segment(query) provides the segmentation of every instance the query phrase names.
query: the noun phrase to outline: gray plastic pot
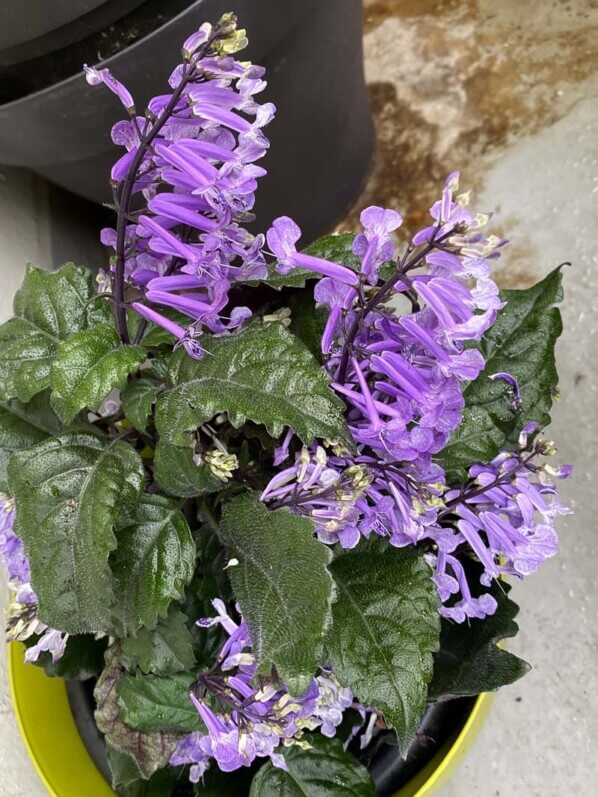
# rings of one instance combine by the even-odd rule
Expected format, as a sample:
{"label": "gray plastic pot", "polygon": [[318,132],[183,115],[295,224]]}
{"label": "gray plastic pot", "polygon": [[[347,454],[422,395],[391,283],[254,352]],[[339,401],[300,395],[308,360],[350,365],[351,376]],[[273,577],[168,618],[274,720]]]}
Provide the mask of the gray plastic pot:
{"label": "gray plastic pot", "polygon": [[146,0],[21,0],[17,3],[12,0],[5,1],[0,10],[0,66],[17,64],[56,51],[103,29],[128,13],[134,8],[142,4]]}
{"label": "gray plastic pot", "polygon": [[[246,57],[267,67],[269,87],[261,97],[277,104],[278,116],[267,130],[272,146],[263,164],[270,174],[261,182],[256,209],[259,227],[265,227],[276,215],[287,214],[297,218],[308,240],[334,226],[359,193],[371,158],[374,138],[363,74],[361,0],[305,0],[299,3],[276,0],[236,0],[233,5],[242,26],[248,29],[250,44]],[[80,195],[98,202],[109,201],[108,171],[119,153],[108,137],[112,124],[123,116],[116,100],[109,92],[88,87],[80,72],[44,89],[0,105],[0,162],[31,168],[48,179]],[[204,20],[213,20],[232,7],[230,0],[198,0],[148,35],[102,62],[131,89],[141,109],[153,94],[163,91],[172,68],[178,63],[181,41]],[[72,58],[67,51],[54,57]]]}

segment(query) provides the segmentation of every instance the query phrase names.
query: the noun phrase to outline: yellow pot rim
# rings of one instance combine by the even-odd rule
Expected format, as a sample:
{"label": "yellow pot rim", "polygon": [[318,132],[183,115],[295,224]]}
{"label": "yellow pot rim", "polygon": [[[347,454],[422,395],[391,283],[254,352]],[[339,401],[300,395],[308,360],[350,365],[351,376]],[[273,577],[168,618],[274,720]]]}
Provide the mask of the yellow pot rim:
{"label": "yellow pot rim", "polygon": [[[70,708],[65,684],[62,679],[47,677],[41,668],[26,664],[24,660],[24,646],[18,643],[8,645],[8,663],[10,690],[18,725],[23,741],[35,768],[51,797],[114,797],[114,793],[95,765],[81,739]],[[458,765],[480,730],[490,706],[491,695],[483,694],[478,697],[469,716],[461,730],[441,748],[425,768],[398,792],[394,797],[429,797],[447,780]]]}

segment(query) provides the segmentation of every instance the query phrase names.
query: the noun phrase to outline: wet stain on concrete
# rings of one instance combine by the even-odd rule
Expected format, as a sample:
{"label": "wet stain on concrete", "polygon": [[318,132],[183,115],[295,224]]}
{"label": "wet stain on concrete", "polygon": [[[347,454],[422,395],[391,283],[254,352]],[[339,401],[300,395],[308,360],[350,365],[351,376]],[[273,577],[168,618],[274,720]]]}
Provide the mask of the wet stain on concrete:
{"label": "wet stain on concrete", "polygon": [[[530,0],[401,0],[364,0],[365,68],[377,133],[377,149],[371,174],[361,196],[338,229],[356,229],[360,208],[372,203],[398,208],[406,218],[405,231],[410,233],[423,222],[428,208],[438,195],[445,175],[456,168],[462,171],[462,187],[482,188],[485,176],[504,151],[518,141],[550,125],[567,114],[588,91],[588,81],[594,81],[598,92],[598,2],[594,0],[555,0],[545,3]],[[513,242],[508,255],[509,267],[500,277],[505,287],[522,287],[535,281],[537,275],[516,270],[517,249],[526,248],[525,242]],[[508,223],[501,218],[502,233],[509,237]]]}

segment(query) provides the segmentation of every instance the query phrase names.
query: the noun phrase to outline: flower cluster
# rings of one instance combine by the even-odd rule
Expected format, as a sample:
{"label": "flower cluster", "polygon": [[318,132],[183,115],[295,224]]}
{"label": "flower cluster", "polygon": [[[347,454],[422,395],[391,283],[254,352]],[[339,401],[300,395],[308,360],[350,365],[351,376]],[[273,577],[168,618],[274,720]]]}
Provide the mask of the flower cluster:
{"label": "flower cluster", "polygon": [[[216,334],[239,327],[251,314],[247,307],[236,307],[226,316],[230,286],[236,281],[261,278],[267,274],[263,252],[264,236],[253,236],[242,225],[251,220],[257,182],[266,171],[255,163],[263,157],[270,145],[262,130],[273,119],[275,108],[271,103],[259,104],[255,98],[266,86],[263,68],[235,60],[231,54],[246,45],[244,32],[237,29],[234,15],[225,15],[217,26],[205,24],[183,44],[183,64],[176,67],[169,80],[171,91],[151,99],[144,117],[137,116],[131,94],[105,69],[85,68],[90,84],[103,83],[119,97],[131,118],[117,123],[112,130],[113,141],[127,150],[111,169],[114,197],[122,224],[102,232],[102,242],[116,249],[115,270],[121,269],[139,296],[131,305],[143,318],[170,331],[193,358],[204,356],[198,338],[205,327]],[[188,325],[171,318],[164,308],[189,318]],[[143,209],[132,210],[131,197],[141,195]]]}
{"label": "flower cluster", "polygon": [[[282,274],[299,267],[323,276],[314,289],[315,301],[329,310],[322,338],[322,349],[333,389],[346,401],[348,426],[357,450],[352,453],[334,446],[331,455],[320,447],[298,453],[295,464],[274,475],[261,497],[273,507],[285,506],[314,520],[319,540],[351,548],[373,533],[386,537],[396,547],[423,543],[436,570],[435,581],[442,599],[452,603],[441,612],[457,621],[493,613],[497,604],[489,594],[473,599],[455,551],[468,547],[485,566],[484,585],[505,571],[524,576],[522,561],[538,563],[554,553],[557,539],[545,520],[557,511],[539,500],[550,488],[524,487],[526,477],[536,472],[529,463],[522,469],[515,454],[505,453],[489,466],[473,466],[471,473],[476,497],[465,501],[466,492],[449,490],[443,470],[435,460],[463,419],[463,384],[476,379],[486,365],[479,349],[472,346],[490,328],[503,304],[491,275],[490,260],[498,256],[505,241],[483,233],[490,216],[469,211],[469,193],[457,194],[459,174],[449,175],[440,200],[430,208],[433,223],[415,235],[403,256],[395,261],[394,233],[403,221],[396,211],[371,206],[361,213],[363,232],[354,239],[352,251],[360,260],[360,271],[296,251],[300,230],[290,218],[278,218],[266,236]],[[490,378],[505,380],[510,396],[509,406],[515,414],[522,408],[517,380],[503,372]],[[293,432],[289,430],[275,457],[277,466],[288,457]],[[506,514],[518,533],[505,532],[506,521],[492,519]],[[533,524],[532,509],[542,513],[543,524]],[[489,486],[500,469],[501,490]],[[489,539],[491,555],[481,540],[480,532]],[[498,566],[499,557],[508,557],[510,566]],[[383,267],[390,261],[394,265],[389,276]],[[460,592],[462,601],[454,603],[454,596]],[[518,544],[516,559],[510,555]]]}
{"label": "flower cluster", "polygon": [[[199,620],[198,625],[205,628],[220,624],[228,636],[219,653],[216,666],[199,677],[190,697],[206,728],[208,733],[194,732],[180,741],[170,761],[173,766],[191,764],[190,779],[197,783],[213,760],[223,772],[230,772],[244,766],[250,766],[256,758],[269,757],[275,766],[286,770],[285,760],[280,751],[281,746],[297,745],[309,747],[303,732],[317,729],[326,736],[333,737],[346,709],[354,704],[351,690],[341,687],[331,672],[323,671],[313,679],[307,691],[299,697],[292,697],[284,686],[262,679],[259,689],[254,686],[257,667],[252,651],[251,637],[246,622],[236,623],[229,615],[223,602],[215,598],[213,605],[217,612],[217,617]],[[222,707],[222,712],[213,709],[214,702]]]}
{"label": "flower cluster", "polygon": [[27,649],[25,656],[26,662],[35,662],[43,652],[49,652],[55,662],[63,655],[69,635],[49,627],[37,618],[37,597],[31,587],[29,562],[25,553],[22,542],[13,530],[15,512],[14,500],[0,493],[0,558],[6,570],[10,587],[13,592],[12,600],[7,610],[7,637],[9,641],[27,641],[33,636],[39,637],[35,643]]}
{"label": "flower cluster", "polygon": [[468,617],[484,617],[495,612],[496,602],[490,594],[484,594],[478,598],[472,597],[463,566],[453,553],[459,545],[467,545],[483,566],[482,584],[489,586],[491,580],[505,574],[522,578],[534,573],[545,560],[556,555],[558,548],[558,538],[554,525],[556,516],[571,513],[558,499],[552,477],[563,479],[571,473],[571,466],[555,468],[547,463],[538,464],[538,457],[554,454],[554,445],[538,437],[530,446],[527,439],[536,431],[536,424],[528,424],[521,433],[518,451],[501,452],[489,465],[476,464],[469,469],[470,483],[462,488],[446,491],[444,515],[453,513],[458,531],[449,543],[427,558],[435,571],[434,577],[441,599],[450,604],[441,608],[442,615],[461,623]]}

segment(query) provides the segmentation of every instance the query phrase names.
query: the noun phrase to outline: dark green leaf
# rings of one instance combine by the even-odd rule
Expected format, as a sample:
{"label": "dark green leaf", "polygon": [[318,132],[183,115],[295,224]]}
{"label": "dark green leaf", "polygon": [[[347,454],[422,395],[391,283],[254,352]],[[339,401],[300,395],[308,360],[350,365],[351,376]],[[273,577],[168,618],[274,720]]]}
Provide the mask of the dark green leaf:
{"label": "dark green leaf", "polygon": [[[527,422],[536,421],[542,429],[550,422],[549,414],[558,383],[554,352],[556,341],[562,330],[561,314],[555,304],[562,300],[562,278],[560,267],[548,275],[545,279],[528,289],[502,291],[501,298],[508,303],[483,339],[480,348],[486,360],[486,367],[480,376],[466,387],[464,394],[467,408],[463,423],[439,459],[451,477],[462,477],[473,455],[484,461],[490,460],[502,448],[516,440],[519,431]],[[511,409],[511,397],[506,383],[501,380],[490,381],[489,376],[498,372],[507,372],[516,377],[521,390],[522,406],[518,413]]]}
{"label": "dark green leaf", "polygon": [[195,676],[186,672],[174,675],[162,677],[150,675],[125,675],[119,680],[117,688],[121,715],[123,719],[129,726],[145,732],[152,732],[163,730],[185,733],[205,729],[198,713],[190,699],[189,692]]}
{"label": "dark green leaf", "polygon": [[172,674],[186,671],[191,669],[195,663],[191,634],[187,627],[187,618],[178,605],[171,604],[166,618],[160,620],[154,630],[141,628],[136,637],[125,638],[122,642],[123,662],[128,669],[140,668],[144,674]]}
{"label": "dark green leaf", "polygon": [[16,532],[24,541],[31,565],[33,585],[38,596],[40,618],[50,626],[72,633],[109,631],[110,620],[113,586],[108,560],[110,551],[117,547],[113,527],[120,506],[134,501],[142,486],[144,476],[141,461],[135,450],[123,441],[115,441],[89,434],[63,434],[46,440],[27,450],[15,453],[9,464],[9,484],[17,504]]}
{"label": "dark green leaf", "polygon": [[[46,652],[42,653],[35,664],[42,667],[48,677],[57,677],[65,679],[71,679],[85,680],[99,675],[104,665],[104,655],[107,645],[106,638],[97,639],[91,634],[69,635],[64,654],[54,663],[50,654]],[[37,641],[37,637],[31,637],[31,643]],[[29,639],[25,644],[28,646]]]}
{"label": "dark green leaf", "polygon": [[125,788],[138,782],[142,776],[133,757],[127,753],[120,751],[106,744],[106,755],[112,778],[112,787],[118,790],[122,787]]}
{"label": "dark green leaf", "polygon": [[289,300],[289,306],[291,310],[291,321],[290,330],[305,344],[316,359],[321,360],[321,340],[328,313],[325,307],[316,307],[314,303],[313,291],[306,289],[291,296]]}
{"label": "dark green leaf", "polygon": [[117,531],[118,547],[110,561],[115,580],[115,590],[117,597],[115,612],[118,623],[126,634],[135,634],[141,626],[151,629],[155,628],[159,617],[164,617],[172,600],[183,600],[185,585],[191,580],[195,566],[195,545],[185,518],[176,503],[162,496],[144,494],[132,508],[132,517]]}
{"label": "dark green leaf", "polygon": [[427,685],[432,676],[433,651],[438,649],[440,625],[437,594],[429,568],[419,553],[408,548],[396,549],[377,541],[339,556],[332,562],[331,571],[337,587],[338,597],[332,608],[333,624],[326,641],[330,663],[336,676],[342,684],[351,688],[359,701],[380,711],[396,731],[404,752],[415,733],[425,708]]}
{"label": "dark green leaf", "polygon": [[107,325],[99,325],[94,328],[76,333],[60,344],[57,356],[52,365],[50,379],[53,392],[52,400],[53,406],[64,421],[69,422],[85,407],[97,411],[108,394],[115,388],[123,387],[129,374],[135,370],[146,358],[145,350],[137,346],[123,346],[115,329]]}
{"label": "dark green leaf", "polygon": [[157,482],[164,491],[170,495],[181,497],[193,497],[205,495],[218,491],[223,487],[223,482],[216,477],[206,463],[198,465],[193,461],[193,447],[191,439],[189,446],[174,446],[160,439],[156,447],[154,465],[155,469],[154,476]]}
{"label": "dark green leaf", "polygon": [[514,617],[518,614],[519,608],[508,596],[509,584],[493,585],[492,593],[498,603],[497,613],[482,620],[474,618],[466,624],[458,624],[443,620],[440,638],[440,649],[435,655],[433,678],[429,687],[429,698],[433,700],[454,697],[476,695],[482,692],[493,691],[518,679],[527,673],[530,668],[526,662],[498,646],[501,640],[515,636],[518,630]]}
{"label": "dark green leaf", "polygon": [[159,390],[158,386],[154,383],[147,379],[138,379],[126,385],[122,392],[122,397],[123,409],[125,416],[133,425],[138,430],[142,433],[146,431],[153,404],[155,403]]}
{"label": "dark green leaf", "polygon": [[174,388],[165,392],[158,398],[156,420],[159,433],[167,441],[175,445],[187,445],[189,433],[218,413],[227,412],[232,425],[238,428],[248,419],[264,424],[273,437],[279,436],[285,427],[291,426],[306,444],[316,437],[347,437],[342,403],[329,388],[328,378],[306,347],[279,323],[266,326],[255,324],[239,335],[201,340],[208,352],[204,360],[197,362],[188,357],[184,351],[175,353],[171,369]]}
{"label": "dark green leaf", "polygon": [[21,288],[15,294],[13,306],[15,317],[0,326],[0,399],[17,398],[25,402],[49,386],[51,365],[58,352],[60,342],[72,334],[102,322],[109,322],[112,314],[106,301],[97,299],[92,274],[86,269],[69,264],[54,273],[28,265]]}
{"label": "dark green leaf", "polygon": [[97,707],[94,716],[98,729],[105,735],[107,744],[116,750],[132,757],[142,777],[148,779],[154,772],[167,765],[180,737],[173,733],[168,733],[162,730],[151,733],[144,733],[127,725],[121,718],[119,712],[119,696],[117,690],[123,671],[119,661],[120,651],[117,645],[113,645],[106,653],[106,666],[95,687],[94,694]]}
{"label": "dark green leaf", "polygon": [[284,749],[284,755],[289,771],[286,772],[268,763],[260,769],[253,781],[250,792],[250,797],[375,797],[376,793],[370,774],[350,753],[344,751],[340,740],[327,738],[318,734],[311,734],[305,738],[313,747],[305,750],[295,746]]}
{"label": "dark green leaf", "polygon": [[177,790],[177,785],[182,782],[184,785],[188,780],[188,774],[183,771],[182,768],[168,766],[155,772],[149,780],[138,780],[130,782],[117,788],[118,797],[170,797],[176,794],[182,794]]}
{"label": "dark green leaf", "polygon": [[466,479],[468,469],[474,462],[489,462],[496,454],[504,443],[505,439],[504,433],[487,410],[481,406],[465,406],[461,424],[452,435],[449,444],[444,448],[439,457],[440,462],[448,477],[453,479],[457,478]]}
{"label": "dark green leaf", "polygon": [[29,448],[50,436],[59,434],[61,430],[61,423],[49,405],[49,396],[45,392],[33,398],[27,405],[15,400],[0,403],[0,489],[4,485],[7,474],[7,467],[9,459],[13,452]]}
{"label": "dark green leaf", "polygon": [[224,505],[220,533],[232,556],[240,562],[228,570],[243,615],[249,626],[260,673],[269,673],[273,665],[291,693],[299,694],[305,691],[318,666],[322,653],[323,639],[330,622],[330,608],[333,597],[333,582],[326,566],[330,560],[330,550],[315,539],[313,524],[309,519],[293,515],[285,510],[270,511],[252,494],[243,494]]}

